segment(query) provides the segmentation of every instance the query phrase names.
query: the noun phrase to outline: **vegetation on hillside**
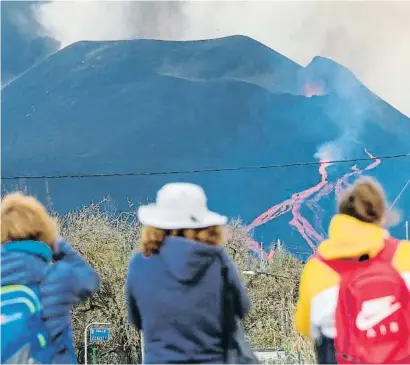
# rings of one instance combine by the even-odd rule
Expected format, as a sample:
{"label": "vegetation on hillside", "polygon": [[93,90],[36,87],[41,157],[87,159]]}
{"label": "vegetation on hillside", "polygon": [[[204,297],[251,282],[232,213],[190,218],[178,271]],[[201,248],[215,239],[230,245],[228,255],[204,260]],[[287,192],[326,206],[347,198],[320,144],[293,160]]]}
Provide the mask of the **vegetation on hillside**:
{"label": "vegetation on hillside", "polygon": [[[128,324],[125,301],[125,279],[129,259],[133,251],[138,249],[140,228],[135,211],[114,216],[101,212],[99,205],[91,205],[78,212],[71,212],[59,218],[63,236],[73,244],[99,272],[102,282],[100,290],[90,299],[73,310],[73,329],[75,333],[75,343],[79,363],[84,363],[84,331],[87,324],[93,322],[110,322],[110,333],[111,337],[109,342],[88,346],[88,362],[92,363],[92,347],[96,348],[97,362],[101,364],[118,363],[139,363],[141,359],[139,334]],[[245,275],[244,279],[251,299],[251,310],[243,324],[253,348],[272,348],[285,350],[291,357],[291,362],[298,362],[298,351],[304,363],[311,363],[315,361],[311,344],[298,335],[294,327],[293,320],[298,291],[298,282],[303,264],[285,250],[279,250],[268,264],[266,261],[261,269],[259,258],[250,255],[245,244],[247,237],[239,220],[229,222],[226,247],[240,271],[249,270],[255,271],[256,275]]]}

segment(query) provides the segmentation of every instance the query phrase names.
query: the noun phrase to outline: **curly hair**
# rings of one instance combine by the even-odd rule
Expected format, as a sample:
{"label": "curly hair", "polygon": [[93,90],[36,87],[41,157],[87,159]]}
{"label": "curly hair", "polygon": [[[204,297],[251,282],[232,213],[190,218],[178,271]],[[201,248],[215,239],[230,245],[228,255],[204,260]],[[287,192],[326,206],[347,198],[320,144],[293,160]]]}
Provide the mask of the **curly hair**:
{"label": "curly hair", "polygon": [[219,245],[223,243],[224,239],[224,229],[220,226],[214,226],[198,229],[165,230],[149,226],[144,226],[142,230],[140,245],[140,251],[144,256],[148,257],[154,254],[158,254],[162,245],[163,245],[165,238],[169,236],[180,237],[211,245]]}
{"label": "curly hair", "polygon": [[1,244],[11,241],[18,241],[27,240],[40,241],[45,243],[52,247],[58,236],[58,230],[56,221],[48,214],[45,207],[37,200],[31,196],[27,196],[19,192],[15,192],[7,195],[2,199],[1,208]]}
{"label": "curly hair", "polygon": [[360,179],[343,193],[338,203],[338,207],[339,213],[351,216],[361,221],[381,225],[386,217],[387,211],[387,205],[384,192],[382,186],[375,180],[368,177],[360,178]]}

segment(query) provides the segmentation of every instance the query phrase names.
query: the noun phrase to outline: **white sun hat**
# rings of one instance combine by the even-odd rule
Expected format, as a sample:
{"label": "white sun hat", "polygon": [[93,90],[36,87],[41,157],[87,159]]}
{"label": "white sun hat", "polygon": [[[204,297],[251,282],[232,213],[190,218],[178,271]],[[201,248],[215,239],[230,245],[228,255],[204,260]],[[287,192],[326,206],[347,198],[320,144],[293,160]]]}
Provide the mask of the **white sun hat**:
{"label": "white sun hat", "polygon": [[187,183],[170,183],[162,187],[157,194],[156,203],[142,206],[138,209],[138,219],[144,225],[150,226],[162,229],[194,229],[225,225],[227,222],[227,217],[218,214],[208,210],[207,203],[207,198],[203,189],[198,185]]}

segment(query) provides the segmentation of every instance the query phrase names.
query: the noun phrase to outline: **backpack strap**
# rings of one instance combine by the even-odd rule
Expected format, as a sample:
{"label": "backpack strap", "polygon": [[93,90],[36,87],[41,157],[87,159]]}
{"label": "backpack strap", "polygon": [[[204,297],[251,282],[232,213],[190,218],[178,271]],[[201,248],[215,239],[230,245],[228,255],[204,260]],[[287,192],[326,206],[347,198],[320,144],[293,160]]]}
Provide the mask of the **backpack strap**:
{"label": "backpack strap", "polygon": [[229,351],[232,333],[233,332],[234,312],[231,287],[228,274],[229,269],[227,265],[221,256],[220,260],[221,264],[221,277],[222,281],[221,294],[222,326],[222,345],[224,353],[224,360],[226,364],[229,358]]}
{"label": "backpack strap", "polygon": [[[322,262],[340,275],[350,271],[358,268],[358,264],[360,264],[360,261],[356,259],[342,259],[330,260],[326,259],[318,252],[316,252],[313,257]],[[401,241],[397,239],[389,237],[385,239],[384,244],[384,248],[373,259],[389,262],[391,262],[393,259]]]}
{"label": "backpack strap", "polygon": [[390,238],[385,239],[385,245],[383,249],[381,251],[375,258],[379,260],[384,261],[391,262],[394,258],[396,252],[401,242],[400,240],[394,238],[388,237]]}

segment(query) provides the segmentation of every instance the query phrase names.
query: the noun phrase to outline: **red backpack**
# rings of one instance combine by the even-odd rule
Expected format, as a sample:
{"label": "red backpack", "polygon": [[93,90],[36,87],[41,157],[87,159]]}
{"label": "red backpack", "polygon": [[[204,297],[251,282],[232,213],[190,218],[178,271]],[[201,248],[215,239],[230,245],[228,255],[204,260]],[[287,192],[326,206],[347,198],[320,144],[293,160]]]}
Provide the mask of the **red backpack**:
{"label": "red backpack", "polygon": [[339,274],[341,279],[338,299],[335,316],[336,335],[335,342],[336,359],[339,364],[363,363],[370,364],[394,363],[410,364],[410,292],[404,280],[398,271],[393,266],[392,261],[399,244],[398,240],[388,239],[382,251],[375,257],[366,261],[350,260],[326,260],[318,255],[319,259]]}

